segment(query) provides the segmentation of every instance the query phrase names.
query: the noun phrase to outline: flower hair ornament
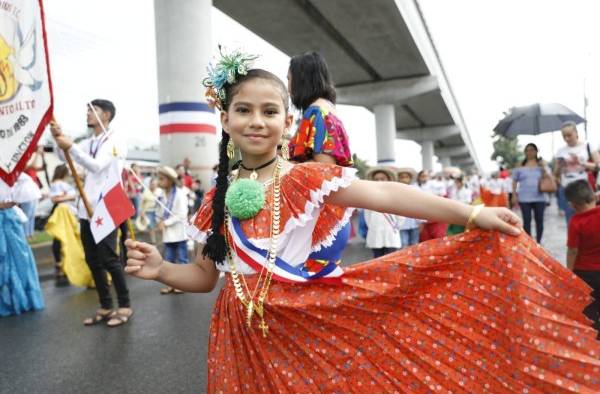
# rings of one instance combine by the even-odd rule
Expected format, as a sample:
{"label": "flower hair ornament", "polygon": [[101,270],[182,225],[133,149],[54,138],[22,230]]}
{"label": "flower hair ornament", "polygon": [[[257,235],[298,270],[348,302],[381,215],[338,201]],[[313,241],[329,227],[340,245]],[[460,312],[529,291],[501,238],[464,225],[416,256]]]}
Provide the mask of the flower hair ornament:
{"label": "flower hair ornament", "polygon": [[259,56],[244,53],[240,50],[235,50],[230,53],[225,53],[219,44],[219,53],[220,57],[215,64],[209,64],[207,68],[208,75],[201,83],[207,88],[205,94],[209,106],[222,110],[227,99],[225,88],[226,84],[231,84],[235,83],[240,75],[246,75],[251,67],[253,62]]}

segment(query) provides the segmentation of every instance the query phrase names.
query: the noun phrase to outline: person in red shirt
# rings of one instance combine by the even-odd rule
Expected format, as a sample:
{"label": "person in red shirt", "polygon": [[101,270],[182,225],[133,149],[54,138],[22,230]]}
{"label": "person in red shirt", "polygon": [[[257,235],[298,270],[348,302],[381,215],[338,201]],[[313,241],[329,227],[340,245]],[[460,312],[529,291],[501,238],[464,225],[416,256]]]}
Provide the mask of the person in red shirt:
{"label": "person in red shirt", "polygon": [[178,164],[175,168],[176,171],[178,175],[178,177],[183,186],[184,186],[189,189],[187,190],[192,190],[193,182],[193,178],[189,175],[187,174],[185,166],[182,164]]}
{"label": "person in red shirt", "polygon": [[[594,193],[587,180],[579,180],[569,184],[566,188],[565,193],[566,198],[576,212],[569,221],[567,248],[567,267],[588,284],[593,290],[591,295],[595,299],[584,311],[585,315],[592,320],[594,328],[600,331],[600,207],[596,207],[596,199]],[[600,339],[600,333],[597,338]]]}

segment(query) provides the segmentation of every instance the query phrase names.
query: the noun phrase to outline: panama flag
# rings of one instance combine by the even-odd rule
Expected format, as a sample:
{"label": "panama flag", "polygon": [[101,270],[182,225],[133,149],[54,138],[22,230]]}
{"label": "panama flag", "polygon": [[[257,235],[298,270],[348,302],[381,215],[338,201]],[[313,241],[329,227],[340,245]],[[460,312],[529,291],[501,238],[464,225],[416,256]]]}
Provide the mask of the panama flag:
{"label": "panama flag", "polygon": [[101,241],[121,224],[135,213],[135,209],[125,192],[122,186],[121,179],[121,173],[118,160],[113,160],[111,166],[112,166],[104,183],[101,194],[93,215],[90,221],[90,228],[96,244]]}

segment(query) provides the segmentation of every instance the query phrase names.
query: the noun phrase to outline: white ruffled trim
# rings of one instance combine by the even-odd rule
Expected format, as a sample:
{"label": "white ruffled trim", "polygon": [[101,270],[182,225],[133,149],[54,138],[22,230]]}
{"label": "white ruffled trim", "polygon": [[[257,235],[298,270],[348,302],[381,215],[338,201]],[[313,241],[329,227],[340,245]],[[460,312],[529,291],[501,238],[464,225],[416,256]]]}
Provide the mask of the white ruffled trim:
{"label": "white ruffled trim", "polygon": [[[295,229],[304,226],[313,219],[314,211],[322,206],[325,197],[338,190],[349,186],[356,177],[357,169],[343,166],[341,177],[335,177],[330,180],[323,182],[320,189],[311,191],[310,201],[306,201],[304,212],[298,217],[291,217],[287,222],[281,235],[284,235],[291,232]],[[340,222],[330,231],[326,239],[311,248],[312,251],[317,251],[324,247],[332,245],[336,235],[349,221],[355,208],[346,208],[344,216]],[[207,232],[201,231],[193,224],[195,220],[195,214],[186,226],[186,233],[189,238],[199,243],[205,243],[208,236]]]}
{"label": "white ruffled trim", "polygon": [[339,221],[337,225],[330,230],[329,234],[324,240],[319,243],[312,246],[312,252],[316,252],[320,251],[324,247],[328,247],[332,245],[335,240],[338,233],[350,220],[356,208],[346,208],[344,215],[341,221]]}
{"label": "white ruffled trim", "polygon": [[[356,177],[357,169],[343,166],[341,177],[335,177],[330,180],[323,182],[320,189],[311,191],[310,200],[306,202],[304,212],[298,217],[291,217],[286,224],[282,235],[292,232],[294,229],[305,226],[308,222],[314,219],[314,211],[322,206],[325,197],[338,190],[349,186]],[[354,208],[347,208],[343,219],[330,233],[326,240],[320,243],[324,246],[328,246],[327,242],[331,245],[337,233],[348,221],[353,212]]]}

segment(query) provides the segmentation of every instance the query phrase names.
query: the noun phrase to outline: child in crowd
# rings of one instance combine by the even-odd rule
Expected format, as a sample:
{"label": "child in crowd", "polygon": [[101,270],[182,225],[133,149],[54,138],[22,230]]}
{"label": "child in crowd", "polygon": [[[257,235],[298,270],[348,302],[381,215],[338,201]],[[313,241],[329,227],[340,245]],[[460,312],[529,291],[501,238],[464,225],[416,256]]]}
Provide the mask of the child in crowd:
{"label": "child in crowd", "polygon": [[[406,217],[399,217],[403,219],[400,225],[401,249],[419,243],[419,226],[423,221],[414,218]],[[416,178],[416,171],[411,168],[401,168],[397,170],[397,176],[399,182],[407,185],[411,185],[416,188],[417,186],[413,183]]]}
{"label": "child in crowd", "polygon": [[[473,200],[473,194],[471,190],[465,185],[464,179],[461,175],[454,180],[455,185],[451,197],[454,200],[459,201],[466,204],[471,204]],[[464,232],[465,227],[460,225],[455,224],[451,224],[448,226],[447,235],[455,235]]]}
{"label": "child in crowd", "polygon": [[138,229],[142,230],[147,229],[149,232],[151,241],[154,245],[156,242],[157,212],[158,205],[156,201],[163,198],[164,194],[163,190],[158,187],[158,183],[156,179],[151,179],[148,184],[148,188],[143,191],[141,205],[141,214],[136,222]]}
{"label": "child in crowd", "polygon": [[[377,258],[397,250],[401,247],[399,228],[401,221],[398,216],[366,209],[364,212],[365,221],[368,229],[366,237],[366,246],[371,249],[375,258]],[[366,179],[378,182],[385,182],[396,181],[396,175],[391,169],[384,167],[373,167],[366,174]]]}
{"label": "child in crowd", "polygon": [[[66,165],[62,164],[55,168],[50,187],[50,197],[53,204],[52,214],[60,203],[66,203],[68,207],[72,211],[73,223],[77,222],[75,217],[76,211],[76,206],[75,201],[77,198],[77,192],[66,180],[69,174]],[[65,273],[64,268],[64,263],[62,257],[60,237],[53,237],[52,250],[55,261],[55,285],[58,287],[70,285]]]}
{"label": "child in crowd", "polygon": [[565,192],[566,199],[574,209],[575,213],[569,222],[568,235],[567,267],[588,284],[593,289],[592,296],[594,300],[584,311],[587,317],[592,320],[595,330],[600,329],[600,207],[597,207],[594,192],[587,180],[578,180],[567,185]]}
{"label": "child in crowd", "polygon": [[[159,221],[157,226],[162,232],[162,238],[165,248],[165,258],[173,263],[184,264],[188,264],[187,240],[184,222],[187,222],[188,208],[188,199],[187,194],[183,189],[178,187],[178,175],[176,171],[170,167],[165,166],[158,169],[158,183],[160,188],[164,190],[166,201],[166,209],[162,210],[161,220]],[[160,290],[160,294],[179,293],[183,292],[170,286],[168,286]]]}

